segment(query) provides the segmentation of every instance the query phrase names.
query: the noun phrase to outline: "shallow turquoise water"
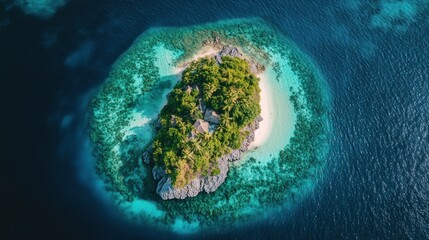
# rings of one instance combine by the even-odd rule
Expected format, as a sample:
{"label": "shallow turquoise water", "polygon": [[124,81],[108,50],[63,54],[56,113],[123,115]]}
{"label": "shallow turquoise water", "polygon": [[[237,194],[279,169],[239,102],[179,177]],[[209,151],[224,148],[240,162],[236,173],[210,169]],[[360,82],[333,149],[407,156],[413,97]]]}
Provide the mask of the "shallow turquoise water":
{"label": "shallow turquoise water", "polygon": [[[283,72],[282,77],[277,79],[277,74],[270,65],[268,66],[263,74],[264,75],[261,81],[264,81],[267,89],[266,93],[270,100],[268,104],[270,109],[266,109],[268,112],[269,119],[265,119],[264,121],[268,121],[268,129],[262,127],[255,132],[267,131],[269,132],[266,140],[263,144],[256,147],[256,149],[252,150],[247,154],[247,158],[253,157],[265,163],[269,160],[270,156],[276,156],[289,142],[295,129],[296,119],[296,114],[294,111],[293,106],[289,99],[291,94],[289,88],[292,84],[289,79],[293,79],[295,75],[292,73]],[[260,125],[266,124],[263,121]]]}

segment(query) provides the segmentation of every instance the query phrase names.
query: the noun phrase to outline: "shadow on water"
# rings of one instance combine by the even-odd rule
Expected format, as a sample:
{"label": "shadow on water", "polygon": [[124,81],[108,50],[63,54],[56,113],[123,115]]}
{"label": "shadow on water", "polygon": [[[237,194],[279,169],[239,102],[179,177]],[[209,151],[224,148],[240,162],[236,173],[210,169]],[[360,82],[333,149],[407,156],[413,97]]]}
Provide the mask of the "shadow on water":
{"label": "shadow on water", "polygon": [[[142,95],[138,100],[137,105],[137,109],[141,110],[144,115],[155,116],[156,118],[161,109],[166,103],[166,95],[172,90],[177,80],[182,76],[178,74],[176,75],[170,75],[162,77],[160,79],[152,88],[151,90],[144,93]],[[161,106],[156,102],[158,102],[162,100],[162,104]],[[165,101],[163,100],[161,99],[165,99]]]}
{"label": "shadow on water", "polygon": [[147,165],[141,161],[141,157],[145,149],[151,144],[155,134],[155,125],[158,118],[158,115],[167,102],[167,95],[173,88],[181,75],[178,74],[161,77],[150,90],[142,94],[137,101],[136,109],[140,118],[149,120],[125,130],[129,132],[124,138],[119,145],[119,154],[122,162],[122,166],[119,170],[118,174],[125,179],[125,183],[127,191],[131,192],[134,197],[143,197],[143,190],[150,195],[143,198],[157,201],[159,198],[155,191],[157,182],[151,177],[153,164]]}

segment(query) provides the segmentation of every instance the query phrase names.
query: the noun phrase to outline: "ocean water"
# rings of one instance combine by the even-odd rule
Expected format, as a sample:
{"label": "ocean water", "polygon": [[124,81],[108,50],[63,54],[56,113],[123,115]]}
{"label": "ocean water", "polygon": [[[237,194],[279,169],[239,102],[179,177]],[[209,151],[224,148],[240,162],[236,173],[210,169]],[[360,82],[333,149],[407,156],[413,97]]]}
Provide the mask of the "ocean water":
{"label": "ocean water", "polygon": [[[8,238],[31,235],[52,238],[78,237],[85,238],[171,238],[177,235],[120,220],[121,213],[113,210],[108,198],[104,197],[102,184],[92,172],[91,151],[88,147],[85,116],[89,100],[106,78],[115,60],[131,45],[135,38],[150,27],[169,26],[186,26],[226,19],[245,17],[260,17],[273,24],[310,58],[325,79],[330,98],[331,136],[329,140],[330,149],[321,179],[297,204],[291,205],[289,210],[274,213],[263,222],[214,235],[185,235],[196,238],[210,238],[223,237],[242,239],[278,238],[307,239],[359,238],[368,239],[429,239],[429,146],[428,124],[429,76],[429,23],[428,2],[423,0],[405,1],[380,1],[368,3],[361,1],[259,1],[202,1],[197,3],[189,1],[145,1],[70,1],[49,18],[43,19],[25,14],[8,2],[1,2],[0,26],[1,76],[8,81],[1,95],[5,113],[2,118],[7,125],[16,125],[7,136],[11,145],[5,149],[6,162],[2,178],[7,194],[7,206],[2,222],[7,222],[3,231]],[[150,203],[140,202],[132,206],[151,209]],[[155,217],[162,213],[150,211]]]}

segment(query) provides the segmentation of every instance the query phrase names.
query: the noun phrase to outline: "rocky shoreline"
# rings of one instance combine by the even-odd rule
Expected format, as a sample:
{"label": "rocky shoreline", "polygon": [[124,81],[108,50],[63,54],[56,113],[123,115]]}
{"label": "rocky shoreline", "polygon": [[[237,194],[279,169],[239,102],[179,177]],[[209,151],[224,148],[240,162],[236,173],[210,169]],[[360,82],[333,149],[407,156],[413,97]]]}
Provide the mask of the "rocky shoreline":
{"label": "rocky shoreline", "polygon": [[259,123],[263,120],[261,116],[258,116],[253,123],[246,127],[244,130],[249,132],[249,133],[242,143],[240,148],[234,150],[230,153],[223,156],[218,159],[218,162],[221,173],[215,176],[199,177],[193,179],[190,183],[179,189],[174,188],[171,178],[165,174],[165,170],[161,167],[155,166],[152,171],[153,176],[155,180],[159,181],[156,190],[157,194],[164,200],[173,199],[183,199],[187,197],[194,197],[204,190],[207,194],[214,191],[225,181],[229,167],[229,162],[239,160],[248,149],[250,145],[254,140],[255,136],[255,132],[259,127]]}

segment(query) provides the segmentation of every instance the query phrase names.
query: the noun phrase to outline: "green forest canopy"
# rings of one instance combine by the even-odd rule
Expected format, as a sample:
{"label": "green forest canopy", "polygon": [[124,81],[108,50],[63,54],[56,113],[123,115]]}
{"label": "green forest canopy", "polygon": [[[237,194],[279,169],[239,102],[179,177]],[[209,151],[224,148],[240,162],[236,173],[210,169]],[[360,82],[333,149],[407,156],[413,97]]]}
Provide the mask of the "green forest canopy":
{"label": "green forest canopy", "polygon": [[[189,66],[183,73],[182,78],[168,96],[168,103],[162,110],[159,117],[160,128],[155,137],[153,144],[153,156],[156,165],[164,167],[167,173],[172,179],[173,185],[177,188],[183,187],[193,179],[200,176],[218,175],[220,171],[217,160],[218,158],[234,149],[238,149],[249,132],[244,131],[245,127],[254,121],[261,111],[259,103],[260,99],[259,93],[260,89],[258,83],[259,79],[251,72],[247,61],[236,57],[223,56],[222,63],[218,64],[214,58],[203,58],[193,62]],[[204,105],[219,114],[219,124],[212,124],[209,132],[202,132],[195,129],[194,124],[197,120],[204,118]]]}

